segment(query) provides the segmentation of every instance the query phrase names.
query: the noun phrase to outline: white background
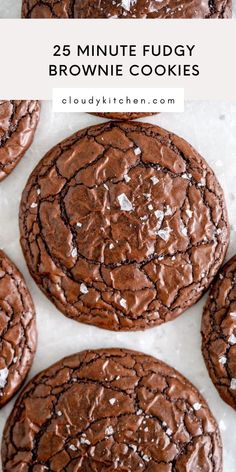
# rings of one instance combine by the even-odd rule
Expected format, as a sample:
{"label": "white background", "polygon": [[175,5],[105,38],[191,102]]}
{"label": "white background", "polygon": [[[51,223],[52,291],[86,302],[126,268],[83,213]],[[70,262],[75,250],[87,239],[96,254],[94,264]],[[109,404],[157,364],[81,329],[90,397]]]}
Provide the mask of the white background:
{"label": "white background", "polygon": [[[20,18],[21,14],[21,10],[22,0],[0,0],[0,18]],[[235,18],[236,16],[236,1],[234,0],[233,1],[233,12]]]}
{"label": "white background", "polygon": [[[42,107],[41,119],[33,145],[12,174],[0,184],[0,245],[16,263],[25,276],[36,305],[39,336],[38,350],[30,377],[60,358],[86,348],[107,347],[125,347],[142,351],[153,355],[169,363],[190,379],[201,391],[207,400],[220,425],[224,443],[224,472],[235,472],[236,468],[235,440],[236,424],[236,412],[222,401],[210,380],[202,358],[200,347],[200,322],[204,299],[176,320],[144,332],[115,333],[80,324],[65,317],[50,303],[37,287],[29,275],[19,244],[18,217],[18,209],[21,194],[29,174],[39,160],[49,148],[78,129],[97,123],[103,120],[86,114],[66,113],[53,114],[51,103],[45,102]],[[225,191],[232,228],[230,249],[227,257],[236,254],[236,104],[204,102],[191,102],[186,105],[185,113],[160,114],[143,120],[161,125],[187,139],[206,159],[215,171]],[[13,401],[0,411],[0,437],[6,419],[13,405]]]}

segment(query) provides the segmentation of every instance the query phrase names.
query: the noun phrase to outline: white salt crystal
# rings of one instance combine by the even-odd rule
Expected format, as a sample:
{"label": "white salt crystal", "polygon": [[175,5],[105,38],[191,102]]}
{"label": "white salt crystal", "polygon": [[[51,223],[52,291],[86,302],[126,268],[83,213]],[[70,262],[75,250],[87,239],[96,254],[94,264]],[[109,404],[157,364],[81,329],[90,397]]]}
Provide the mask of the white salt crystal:
{"label": "white salt crystal", "polygon": [[167,241],[169,238],[171,230],[170,228],[166,227],[167,228],[160,229],[157,233],[158,236],[165,241]]}
{"label": "white salt crystal", "polygon": [[120,304],[123,308],[127,308],[127,301],[123,298],[119,300],[121,301],[119,302]]}
{"label": "white salt crystal", "polygon": [[189,218],[191,218],[193,214],[193,213],[190,209],[186,209],[186,213]]}
{"label": "white salt crystal", "polygon": [[132,211],[134,209],[132,204],[125,194],[123,193],[118,196],[118,202],[119,200],[120,207],[122,211]]}
{"label": "white salt crystal", "polygon": [[161,210],[158,210],[154,211],[154,213],[157,219],[163,219],[164,217],[164,212]]}
{"label": "white salt crystal", "polygon": [[80,285],[80,292],[84,294],[87,294],[88,293],[88,289],[86,285],[83,283]]}
{"label": "white salt crystal", "polygon": [[116,399],[115,398],[111,398],[110,400],[109,398],[109,402],[112,406],[113,405],[116,403]]}
{"label": "white salt crystal", "polygon": [[0,388],[4,388],[7,382],[7,379],[9,374],[9,370],[6,368],[0,370]]}
{"label": "white salt crystal", "polygon": [[109,435],[113,435],[114,431],[112,426],[108,426],[105,430],[105,434],[111,436]]}
{"label": "white salt crystal", "polygon": [[126,173],[124,176],[124,180],[128,183],[131,179]]}
{"label": "white salt crystal", "polygon": [[77,451],[76,445],[75,447],[72,443],[69,447],[69,449],[73,451]]}
{"label": "white salt crystal", "polygon": [[74,248],[73,249],[71,252],[71,256],[73,257],[77,257],[77,250],[78,249]]}
{"label": "white salt crystal", "polygon": [[234,334],[231,334],[231,335],[228,340],[230,344],[234,345],[235,343],[236,345],[236,338]]}
{"label": "white salt crystal", "polygon": [[197,402],[193,404],[193,408],[195,411],[199,411],[200,410],[202,405],[199,403]]}
{"label": "white salt crystal", "polygon": [[155,176],[153,176],[149,179],[152,181],[153,185],[156,185],[159,181],[159,179]]}
{"label": "white salt crystal", "polygon": [[141,149],[138,147],[134,149],[134,154],[137,155],[141,154]]}
{"label": "white salt crystal", "polygon": [[232,378],[231,382],[230,387],[232,390],[236,390],[236,378]]}
{"label": "white salt crystal", "polygon": [[219,363],[223,365],[227,363],[227,358],[225,356],[221,356],[219,359]]}

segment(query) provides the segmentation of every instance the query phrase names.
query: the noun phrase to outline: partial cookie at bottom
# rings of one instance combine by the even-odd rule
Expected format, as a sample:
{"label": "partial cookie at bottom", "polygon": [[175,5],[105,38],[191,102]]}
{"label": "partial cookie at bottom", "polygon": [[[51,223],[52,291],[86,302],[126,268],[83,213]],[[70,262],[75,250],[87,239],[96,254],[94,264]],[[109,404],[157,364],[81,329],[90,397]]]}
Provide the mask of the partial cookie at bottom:
{"label": "partial cookie at bottom", "polygon": [[203,314],[202,321],[202,349],[205,362],[212,380],[219,393],[223,400],[236,409],[236,255],[227,262],[227,263],[220,271],[214,284],[211,289]]}
{"label": "partial cookie at bottom", "polygon": [[44,472],[48,471],[61,472],[110,472],[116,470],[124,472],[204,472],[222,472],[222,447],[218,426],[203,397],[190,382],[174,369],[152,357],[141,353],[122,349],[107,349],[82,352],[63,359],[36,376],[23,391],[16,403],[4,430],[2,452],[3,472]]}

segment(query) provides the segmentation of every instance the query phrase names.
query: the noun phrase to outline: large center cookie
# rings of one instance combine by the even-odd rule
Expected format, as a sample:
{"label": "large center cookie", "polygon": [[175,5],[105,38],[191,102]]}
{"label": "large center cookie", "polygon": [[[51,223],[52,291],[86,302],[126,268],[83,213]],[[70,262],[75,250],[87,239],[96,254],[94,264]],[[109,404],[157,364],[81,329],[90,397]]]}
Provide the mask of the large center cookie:
{"label": "large center cookie", "polygon": [[210,1],[206,0],[112,0],[50,0],[23,0],[22,13],[22,17],[27,18],[226,18],[231,17],[232,9],[232,4],[231,0],[214,0]]}
{"label": "large center cookie", "polygon": [[227,262],[220,272],[219,276],[212,287],[209,297],[204,310],[202,321],[202,348],[205,361],[212,380],[223,399],[236,410],[236,255]]}
{"label": "large center cookie", "polygon": [[14,169],[33,141],[34,135],[38,122],[40,110],[40,105],[38,101],[15,100],[7,101],[0,100],[0,181],[4,179]]}
{"label": "large center cookie", "polygon": [[108,122],[78,132],[55,147],[42,159],[30,177],[23,193],[20,212],[21,243],[30,272],[45,293],[64,314],[76,320],[114,330],[142,329],[163,323],[174,318],[198,300],[206,289],[223,261],[228,243],[228,225],[223,193],[212,171],[201,157],[186,141],[156,126],[136,122],[124,123]]}
{"label": "large center cookie", "polygon": [[23,391],[15,406],[4,430],[2,452],[3,472],[44,472],[48,471],[61,472],[114,472],[173,472],[222,472],[221,441],[218,427],[205,401],[196,388],[174,369],[150,356],[127,350],[112,349],[108,350],[86,351],[63,359],[34,378]]}
{"label": "large center cookie", "polygon": [[36,324],[34,306],[22,275],[4,253],[0,250],[0,408],[11,399],[11,398],[20,387],[28,373],[32,363],[36,347]]}

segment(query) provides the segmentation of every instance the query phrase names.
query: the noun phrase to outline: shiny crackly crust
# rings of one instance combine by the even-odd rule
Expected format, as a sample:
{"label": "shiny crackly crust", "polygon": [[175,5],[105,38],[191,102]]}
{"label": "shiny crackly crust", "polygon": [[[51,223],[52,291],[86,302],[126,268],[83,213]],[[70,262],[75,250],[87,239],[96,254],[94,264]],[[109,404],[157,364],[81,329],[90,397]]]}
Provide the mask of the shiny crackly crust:
{"label": "shiny crackly crust", "polygon": [[106,113],[89,113],[91,114],[105,118],[111,119],[122,120],[130,120],[153,115],[157,113],[148,113],[122,112],[108,112]]}
{"label": "shiny crackly crust", "polygon": [[223,400],[236,409],[236,256],[233,256],[220,271],[212,287],[203,313],[201,330],[202,334],[202,352],[211,378],[214,384]]}
{"label": "shiny crackly crust", "polygon": [[222,472],[222,451],[220,435],[217,425],[203,397],[190,382],[174,369],[150,356],[137,352],[121,349],[107,349],[105,350],[85,351],[63,359],[39,374],[26,387],[17,401],[4,430],[2,452],[3,472],[23,472],[66,471],[86,471],[103,472],[117,470],[124,472],[132,471],[163,472],[181,471],[192,472],[199,470],[206,472]]}
{"label": "shiny crackly crust", "polygon": [[232,0],[184,0],[161,0],[163,1],[155,0],[115,0],[112,2],[109,0],[59,0],[23,0],[22,9],[22,17],[25,18],[117,18],[230,18],[232,15]]}
{"label": "shiny crackly crust", "polygon": [[0,250],[0,384],[0,408],[9,401],[25,380],[32,363],[36,347],[36,325],[34,305],[22,275],[4,253]]}
{"label": "shiny crackly crust", "polygon": [[34,134],[38,123],[40,111],[40,105],[38,101],[15,100],[7,101],[0,100],[0,181],[4,179],[14,169],[33,141]]}
{"label": "shiny crackly crust", "polygon": [[[44,292],[64,314],[76,320],[112,330],[144,329],[173,319],[198,300],[207,288],[224,260],[229,238],[229,228],[223,194],[213,172],[202,158],[187,142],[173,134],[156,126],[137,122],[108,122],[79,131],[50,150],[37,166],[30,177],[23,193],[20,210],[21,245],[31,274]],[[123,198],[128,199],[129,209],[123,207]]]}

